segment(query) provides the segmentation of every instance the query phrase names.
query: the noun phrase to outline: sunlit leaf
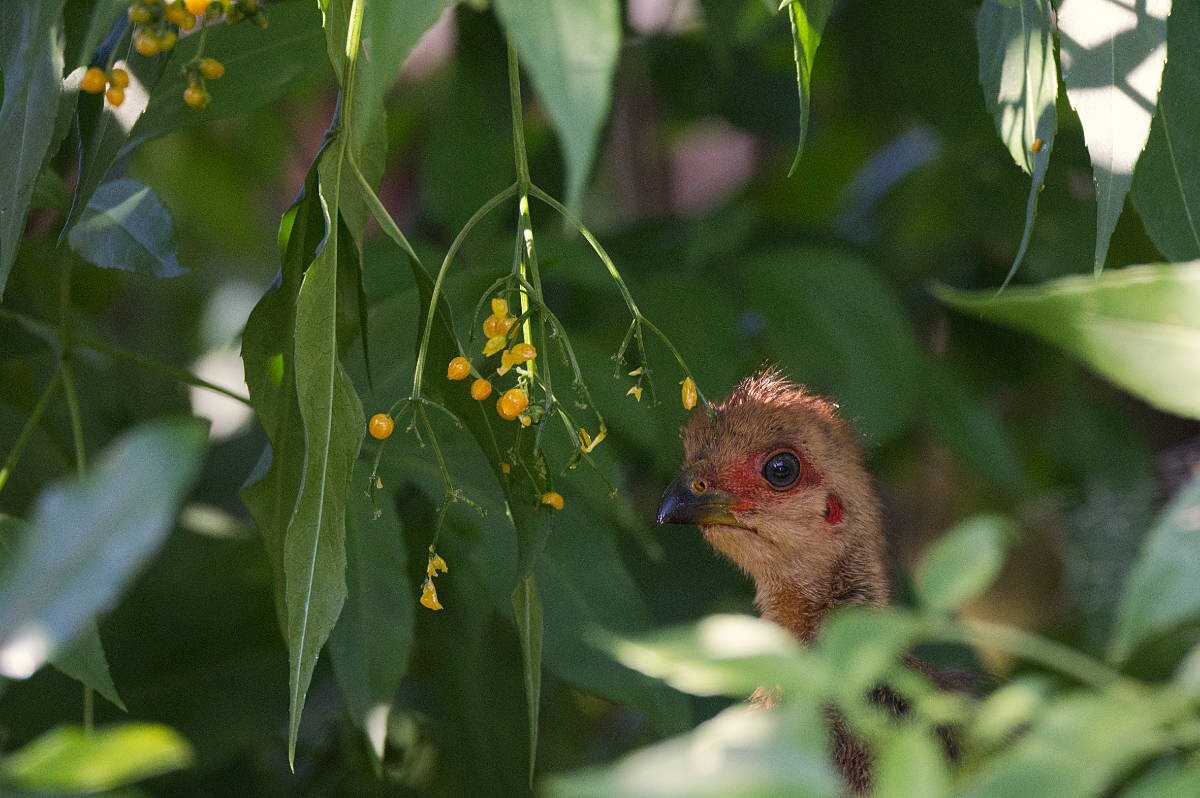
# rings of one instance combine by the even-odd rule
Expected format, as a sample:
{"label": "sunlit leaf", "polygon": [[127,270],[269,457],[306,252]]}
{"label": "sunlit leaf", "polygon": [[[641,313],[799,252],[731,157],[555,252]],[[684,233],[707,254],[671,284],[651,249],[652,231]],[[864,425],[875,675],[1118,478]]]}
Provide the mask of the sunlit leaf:
{"label": "sunlit leaf", "polygon": [[119,438],[81,481],[51,486],[42,492],[26,532],[17,543],[7,566],[0,575],[0,673],[13,679],[31,675],[55,649],[74,638],[97,613],[110,607],[142,563],[156,551],[166,537],[179,504],[196,477],[207,437],[204,425],[196,420],[164,419],[143,424]]}
{"label": "sunlit leaf", "polygon": [[825,722],[816,706],[788,707],[770,711],[740,705],[726,710],[690,733],[640,750],[612,764],[553,778],[547,782],[546,794],[558,798],[617,795],[670,798],[689,796],[739,796],[790,795],[812,797],[841,795],[845,788],[828,761]]}
{"label": "sunlit leaf", "polygon": [[1172,501],[1148,535],[1138,561],[1129,577],[1117,616],[1109,651],[1110,657],[1118,662],[1127,658],[1140,643],[1200,616],[1200,581],[1195,578],[1200,556],[1200,476],[1193,478]]}
{"label": "sunlit leaf", "polygon": [[997,130],[1017,165],[1032,177],[1027,206],[1024,232],[1007,279],[1011,279],[1022,260],[1031,238],[1038,200],[1052,152],[1057,126],[1055,106],[1058,90],[1058,76],[1055,62],[1048,0],[984,0],[978,18],[979,70],[986,106],[993,116]]}
{"label": "sunlit leaf", "polygon": [[189,767],[194,759],[189,743],[173,729],[159,724],[130,723],[101,728],[88,732],[77,726],[62,726],[45,733],[0,761],[0,780],[12,787],[45,792],[93,793],[111,790],[149,778]]}
{"label": "sunlit leaf", "polygon": [[1129,267],[1097,277],[1067,277],[1032,288],[1012,288],[999,295],[991,291],[964,292],[942,287],[932,289],[939,299],[958,310],[977,314],[986,320],[1031,332],[1068,351],[1107,378],[1165,411],[1200,419],[1200,262],[1175,265],[1148,265]]}
{"label": "sunlit leaf", "polygon": [[620,9],[616,0],[496,0],[495,9],[509,39],[515,46],[521,63],[527,71],[561,140],[566,166],[566,205],[578,211],[610,105],[612,80],[618,57],[621,39]]}
{"label": "sunlit leaf", "polygon": [[874,761],[871,795],[875,798],[908,798],[919,795],[923,798],[936,798],[950,794],[946,759],[941,744],[926,730],[919,726],[909,725],[890,734],[880,745]]}
{"label": "sunlit leaf", "polygon": [[176,255],[177,240],[171,215],[150,187],[136,181],[121,179],[102,184],[93,194],[86,209],[69,232],[69,242],[75,252],[95,265],[162,277],[175,277],[185,272]]}
{"label": "sunlit leaf", "polygon": [[1007,551],[1017,538],[1016,528],[1011,520],[1001,516],[985,515],[970,518],[958,524],[945,534],[925,555],[915,574],[915,585],[923,603],[932,609],[943,611],[956,609],[977,596],[991,584],[999,573]]}
{"label": "sunlit leaf", "polygon": [[35,183],[53,136],[63,71],[63,36],[60,16],[65,0],[48,0],[6,7],[4,23],[0,26],[0,69],[3,73],[3,103],[0,107],[0,140],[6,143],[0,157],[0,292],[2,296],[22,234]]}
{"label": "sunlit leaf", "polygon": [[1147,233],[1168,260],[1181,261],[1200,258],[1200,109],[1194,101],[1200,94],[1200,4],[1183,2],[1174,5],[1168,27],[1169,58],[1163,73],[1162,87],[1145,152],[1139,162],[1131,190],[1131,197]]}
{"label": "sunlit leaf", "polygon": [[799,97],[799,129],[797,151],[789,171],[789,176],[793,174],[798,166],[803,152],[809,120],[811,97],[811,79],[815,55],[820,43],[823,31],[833,7],[833,0],[791,0],[786,6],[793,42],[793,55],[796,67],[796,79]]}
{"label": "sunlit leaf", "polygon": [[[352,490],[346,520],[347,596],[345,605],[328,643],[331,662],[351,715],[365,733],[377,758],[383,759],[387,718],[395,695],[408,668],[413,639],[415,603],[411,580],[406,568],[406,555],[400,522],[391,492],[385,489],[374,496],[379,515],[375,517],[372,504],[358,491]],[[361,461],[354,472],[353,485],[368,485],[371,468]]]}
{"label": "sunlit leaf", "polygon": [[1171,10],[1171,0],[1147,0],[1137,3],[1117,3],[1110,0],[1063,0],[1058,9],[1057,21],[1063,79],[1069,101],[1079,116],[1092,164],[1097,197],[1097,233],[1093,268],[1098,274],[1105,264],[1110,240],[1133,179],[1134,170],[1149,135],[1167,54],[1167,18]]}

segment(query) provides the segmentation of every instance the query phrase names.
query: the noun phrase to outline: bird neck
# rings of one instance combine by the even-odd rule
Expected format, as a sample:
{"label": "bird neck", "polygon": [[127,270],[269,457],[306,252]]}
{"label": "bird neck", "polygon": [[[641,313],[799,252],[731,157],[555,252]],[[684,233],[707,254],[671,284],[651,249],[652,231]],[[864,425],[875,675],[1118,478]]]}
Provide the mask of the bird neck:
{"label": "bird neck", "polygon": [[824,618],[832,609],[845,604],[859,604],[871,606],[884,606],[891,596],[881,557],[862,560],[844,559],[835,563],[830,571],[818,577],[810,574],[798,573],[772,574],[757,581],[756,601],[762,616],[789,630],[796,638],[810,643],[816,635]]}

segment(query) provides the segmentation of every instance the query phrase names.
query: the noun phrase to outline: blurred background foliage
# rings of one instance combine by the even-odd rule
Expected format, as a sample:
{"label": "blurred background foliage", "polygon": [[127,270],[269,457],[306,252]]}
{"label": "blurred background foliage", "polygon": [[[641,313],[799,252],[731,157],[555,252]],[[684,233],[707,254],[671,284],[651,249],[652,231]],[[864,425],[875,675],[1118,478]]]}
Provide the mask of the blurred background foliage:
{"label": "blurred background foliage", "polygon": [[[901,596],[923,551],[958,520],[984,512],[1010,518],[1020,536],[993,586],[961,608],[965,618],[1022,627],[1097,657],[1105,655],[1125,583],[1154,519],[1200,464],[1200,425],[1154,408],[1037,338],[940,304],[929,286],[995,290],[1007,276],[1022,234],[1029,183],[1000,143],[980,91],[974,1],[836,3],[815,62],[805,152],[791,178],[798,117],[792,43],[786,17],[757,0],[627,0],[609,117],[581,200],[582,216],[616,261],[643,311],[675,342],[708,397],[721,397],[743,376],[769,363],[837,400],[857,428],[883,498]],[[429,452],[403,434],[383,454],[382,536],[358,474],[349,494],[348,557],[376,564],[373,583],[349,587],[364,633],[336,630],[329,648],[369,640],[369,676],[317,663],[292,774],[288,768],[288,655],[275,617],[271,568],[239,496],[267,440],[246,406],[80,346],[75,363],[84,441],[92,453],[151,418],[192,413],[212,419],[207,456],[165,542],[98,622],[113,683],[128,711],[97,700],[97,722],[144,722],[169,771],[137,786],[143,795],[518,795],[529,791],[521,656],[508,602],[515,549],[498,486],[472,441],[433,414],[452,474],[488,515],[455,504],[438,545],[452,570],[438,581],[446,611],[432,614],[415,604],[442,484]],[[227,72],[207,113],[195,114],[175,100],[182,83],[157,90],[112,173],[149,185],[173,221],[168,248],[185,272],[170,279],[92,266],[54,243],[77,170],[69,142],[50,154],[0,307],[56,325],[63,260],[73,260],[70,311],[80,336],[90,336],[243,392],[239,340],[249,312],[280,270],[275,231],[317,152],[337,101],[317,7],[301,1],[271,3],[268,30],[247,29],[225,45]],[[536,203],[533,208],[546,301],[566,326],[610,435],[595,453],[601,475],[584,468],[557,479],[566,503],[537,571],[545,618],[538,773],[553,774],[606,762],[713,717],[743,685],[683,693],[620,665],[594,644],[596,629],[624,636],[750,607],[751,585],[691,530],[653,528],[656,500],[679,464],[677,376],[668,353],[650,344],[656,391],[634,403],[611,363],[628,323],[622,300],[583,240]],[[486,2],[449,7],[421,40],[386,97],[386,150],[379,196],[427,264],[436,264],[475,208],[514,179],[503,33]],[[368,415],[409,391],[421,307],[411,273],[399,250],[371,226],[362,246],[372,379],[357,341],[344,358]],[[1014,287],[1092,272],[1097,211],[1080,121],[1060,97],[1057,136],[1031,239]],[[8,452],[57,366],[56,352],[28,326],[0,315],[0,451]],[[0,692],[0,748],[10,753],[81,715],[80,685],[58,669],[46,668]],[[74,471],[69,411],[53,401],[0,495],[3,516],[34,519],[39,493]],[[450,274],[444,291],[460,322],[512,260],[513,218],[498,212],[476,227]],[[561,198],[570,195],[560,143],[535,92],[527,88],[527,143],[533,180]],[[1125,667],[1140,678],[1163,679],[1196,639],[1168,617]],[[1158,250],[1131,206],[1118,220],[1108,256],[1110,268],[1193,256]],[[967,664],[1012,681],[1038,670],[992,647],[937,646],[926,653],[935,664]],[[63,8],[67,71],[88,61],[85,30],[96,15],[121,13],[123,3],[68,0]],[[799,735],[819,720],[735,720],[734,738],[775,721]]]}

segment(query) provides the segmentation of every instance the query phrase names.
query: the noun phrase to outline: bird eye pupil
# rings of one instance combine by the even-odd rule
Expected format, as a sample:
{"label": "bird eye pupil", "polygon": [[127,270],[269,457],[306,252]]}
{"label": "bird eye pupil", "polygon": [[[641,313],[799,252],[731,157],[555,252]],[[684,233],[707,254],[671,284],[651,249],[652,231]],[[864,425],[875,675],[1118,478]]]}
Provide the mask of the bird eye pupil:
{"label": "bird eye pupil", "polygon": [[800,464],[796,456],[789,452],[781,452],[769,458],[763,469],[763,476],[772,487],[783,488],[791,486],[799,477],[801,469]]}

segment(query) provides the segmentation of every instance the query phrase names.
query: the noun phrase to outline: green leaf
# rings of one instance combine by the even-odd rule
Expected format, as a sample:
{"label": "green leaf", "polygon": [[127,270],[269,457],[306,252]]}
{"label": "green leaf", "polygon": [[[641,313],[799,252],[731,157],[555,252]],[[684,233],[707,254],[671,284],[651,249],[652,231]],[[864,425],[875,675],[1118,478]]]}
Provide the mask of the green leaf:
{"label": "green leaf", "polygon": [[810,85],[815,55],[820,43],[823,31],[833,6],[833,0],[792,0],[786,4],[793,42],[793,55],[796,66],[796,77],[799,96],[799,129],[797,151],[789,171],[789,177],[796,171],[803,153],[809,119],[811,95]]}
{"label": "green leaf", "polygon": [[956,457],[974,469],[978,475],[998,490],[1011,494],[1026,494],[1032,487],[1004,426],[982,399],[973,392],[968,383],[942,363],[930,360],[925,370],[926,420],[935,433]]}
{"label": "green leaf", "polygon": [[1162,87],[1145,151],[1140,159],[1131,190],[1131,197],[1147,233],[1168,261],[1182,261],[1200,258],[1200,108],[1196,107],[1195,98],[1200,96],[1200,5],[1185,2],[1174,5],[1169,21],[1168,40],[1169,58],[1163,74]]}
{"label": "green leaf", "polygon": [[120,709],[126,710],[126,706],[121,699],[113,682],[95,618],[86,623],[81,633],[68,645],[54,654],[49,661],[53,666],[66,675],[93,689]]}
{"label": "green leaf", "polygon": [[174,730],[164,725],[147,723],[129,723],[100,728],[88,732],[77,726],[62,726],[45,733],[0,761],[0,780],[14,788],[48,792],[93,793],[111,790],[189,767],[193,760],[193,752],[187,741]]}
{"label": "green leaf", "polygon": [[[408,668],[414,629],[413,586],[406,569],[406,555],[401,526],[392,494],[386,490],[375,493],[379,516],[374,518],[373,507],[360,492],[352,490],[346,520],[347,598],[340,617],[329,639],[328,647],[335,674],[355,723],[364,731],[378,760],[382,762],[389,714],[394,697]],[[371,468],[360,462],[354,472],[353,485],[368,485]]]}
{"label": "green leaf", "polygon": [[1038,795],[1072,798],[1107,794],[1126,770],[1167,744],[1160,726],[1159,710],[1146,704],[1141,695],[1074,693],[1052,703],[1021,738],[998,755],[986,760],[958,794],[968,798],[1021,798]]}
{"label": "green leaf", "polygon": [[1109,649],[1110,660],[1119,661],[1126,659],[1139,644],[1200,616],[1200,582],[1194,577],[1200,556],[1200,475],[1192,479],[1171,502],[1150,532],[1137,562],[1129,577],[1117,616]]}
{"label": "green leaf", "polygon": [[325,219],[319,196],[318,173],[315,166],[310,169],[300,195],[282,218],[279,236],[282,264],[278,285],[262,297],[249,316],[242,337],[242,358],[251,404],[271,444],[240,494],[260,531],[274,577],[276,610],[286,639],[285,580],[283,566],[284,539],[300,488],[304,464],[304,432],[299,423],[300,413],[296,391],[294,338],[296,326],[296,302],[304,270],[313,260],[325,234]]}
{"label": "green leaf", "polygon": [[1133,179],[1134,170],[1149,135],[1167,54],[1167,18],[1171,10],[1171,0],[1148,0],[1131,5],[1114,4],[1108,0],[1063,0],[1057,14],[1061,61],[1067,97],[1079,116],[1092,164],[1097,197],[1097,232],[1093,270],[1098,274],[1105,264],[1109,243]]}
{"label": "green leaf", "polygon": [[1183,796],[1194,794],[1200,782],[1200,764],[1194,761],[1184,762],[1177,760],[1168,760],[1158,764],[1129,784],[1120,794],[1124,798],[1163,798],[1167,796]]}
{"label": "green leaf", "polygon": [[[210,86],[211,104],[202,112],[197,112],[181,101],[186,85],[182,67],[197,56],[201,36],[182,37],[165,62],[163,77],[152,85],[148,106],[120,147],[121,158],[147,141],[184,128],[246,113],[268,103],[292,88],[302,84],[315,72],[326,67],[320,18],[311,2],[273,3],[267,11],[270,27],[264,31],[253,24],[215,25],[207,29],[203,56],[215,58],[223,63],[227,71],[220,81]],[[235,152],[228,157],[239,157]]]}
{"label": "green leaf", "polygon": [[713,615],[691,625],[632,638],[606,636],[601,644],[621,663],[644,674],[664,680],[679,690],[696,695],[723,695],[743,699],[763,684],[799,685],[805,690],[818,692],[823,689],[826,679],[821,663],[802,650],[796,640],[783,629],[766,620],[740,615]]}
{"label": "green leaf", "polygon": [[[737,267],[745,282],[747,300],[767,319],[763,338],[769,353],[780,358],[793,378],[835,398],[841,407],[842,415],[879,444],[901,431],[914,415],[920,395],[920,378],[925,365],[908,319],[892,292],[860,258],[845,252],[812,247],[772,251],[748,258]],[[888,391],[879,390],[879,374],[888,374]]]}
{"label": "green leaf", "polygon": [[5,142],[4,153],[0,158],[0,297],[3,293],[23,231],[36,180],[52,140],[60,93],[64,62],[61,12],[65,0],[48,0],[5,8],[5,20],[0,27],[0,69],[3,73],[3,102],[0,106],[0,141]]}
{"label": "green leaf", "polygon": [[68,238],[71,248],[79,255],[97,266],[162,277],[173,277],[185,273],[176,256],[177,241],[173,221],[169,212],[150,187],[133,180],[121,179],[105,183],[96,190],[79,220],[70,230]]}
{"label": "green leaf", "polygon": [[639,796],[643,798],[681,798],[685,796],[742,797],[777,795],[815,797],[841,795],[845,786],[830,765],[827,750],[827,730],[819,707],[815,706],[791,706],[769,711],[754,707],[738,706],[726,710],[690,733],[637,751],[610,765],[555,777],[547,781],[546,794],[555,798],[594,796]]}
{"label": "green leaf", "polygon": [[993,515],[980,515],[960,522],[942,537],[923,558],[915,574],[915,586],[923,604],[936,611],[954,610],[981,594],[995,579],[1003,565],[1007,551],[1019,536],[1017,530],[1011,519]]}
{"label": "green leaf", "polygon": [[916,795],[925,798],[935,798],[951,794],[945,756],[941,745],[926,729],[913,725],[905,725],[889,735],[879,746],[874,765],[871,795],[875,798],[909,798]]}
{"label": "green leaf", "polygon": [[[304,275],[297,298],[295,338],[295,375],[301,422],[305,435],[305,464],[298,497],[284,539],[285,596],[290,664],[290,702],[289,761],[293,761],[300,719],[309,683],[321,648],[336,623],[345,598],[345,513],[349,481],[366,424],[361,403],[338,357],[338,306],[337,273],[339,246],[354,246],[339,239],[341,225],[331,223],[332,216],[326,218],[326,239]],[[337,214],[337,177],[327,178],[327,170],[336,175],[340,168],[341,150],[327,150],[321,157],[321,194],[329,214]]]}
{"label": "green leaf", "polygon": [[1052,281],[1035,288],[1012,288],[1000,296],[991,291],[963,292],[936,285],[932,291],[942,302],[960,311],[976,313],[987,320],[1036,334],[1077,357],[1105,377],[1162,410],[1191,418],[1200,418],[1200,261],[1187,264],[1131,266],[1096,278],[1074,276]]}
{"label": "green leaf", "polygon": [[621,44],[620,9],[616,0],[495,0],[496,12],[532,81],[560,138],[566,166],[566,206],[578,212],[601,132],[609,111],[612,83]]}
{"label": "green leaf", "polygon": [[1031,238],[1038,200],[1050,159],[1057,127],[1055,104],[1058,92],[1058,77],[1054,56],[1049,1],[1044,0],[984,0],[978,17],[979,71],[987,110],[993,115],[998,133],[1018,166],[1032,177],[1026,208],[1025,228],[1006,282],[1014,275],[1024,256]]}
{"label": "green leaf", "polygon": [[117,20],[119,14],[123,15],[127,12],[129,5],[125,0],[97,0],[92,8],[86,29],[80,43],[78,52],[70,54],[73,58],[73,66],[86,66],[92,57],[94,50]]}
{"label": "green leaf", "polygon": [[11,678],[25,678],[34,672],[55,649],[75,637],[95,614],[111,606],[136,570],[165,540],[180,502],[197,475],[206,440],[205,425],[193,419],[168,419],[145,423],[120,437],[81,481],[50,486],[40,495],[33,517],[0,578],[0,673]]}
{"label": "green leaf", "polygon": [[535,771],[538,735],[538,723],[541,689],[542,640],[543,634],[542,602],[538,594],[536,577],[531,574],[520,581],[512,595],[512,607],[521,648],[529,727],[529,776],[531,788]]}

